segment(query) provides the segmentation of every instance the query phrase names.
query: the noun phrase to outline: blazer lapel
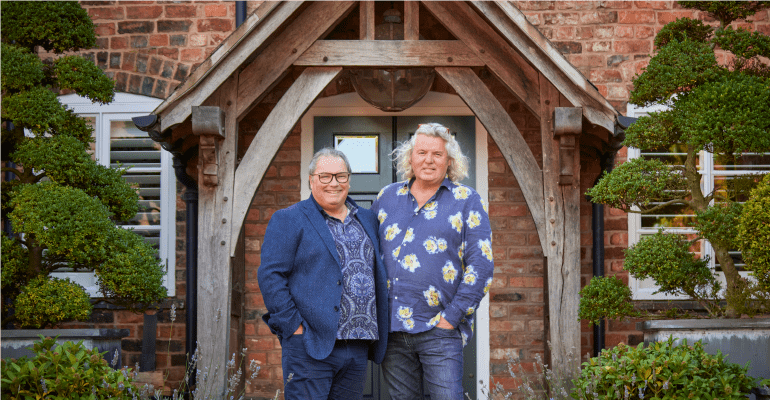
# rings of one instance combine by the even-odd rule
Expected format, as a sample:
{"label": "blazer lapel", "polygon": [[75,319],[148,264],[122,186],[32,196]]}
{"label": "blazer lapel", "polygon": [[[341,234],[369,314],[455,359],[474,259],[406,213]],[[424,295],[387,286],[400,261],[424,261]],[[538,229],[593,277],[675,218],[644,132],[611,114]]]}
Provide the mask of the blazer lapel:
{"label": "blazer lapel", "polygon": [[323,216],[316,206],[315,201],[311,198],[304,201],[302,209],[310,222],[321,238],[323,242],[339,266],[341,263],[332,234]]}

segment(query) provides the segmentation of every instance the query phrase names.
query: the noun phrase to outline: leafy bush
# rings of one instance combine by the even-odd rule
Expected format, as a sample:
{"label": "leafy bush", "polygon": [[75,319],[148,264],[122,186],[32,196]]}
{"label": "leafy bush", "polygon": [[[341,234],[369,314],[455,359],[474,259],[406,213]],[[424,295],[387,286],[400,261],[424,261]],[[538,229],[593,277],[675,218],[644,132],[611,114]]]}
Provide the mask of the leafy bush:
{"label": "leafy bush", "polygon": [[579,318],[587,320],[592,324],[598,324],[601,319],[608,318],[621,318],[627,316],[637,316],[638,312],[634,310],[631,290],[622,280],[615,276],[607,276],[603,277],[593,277],[587,286],[580,291],[581,299],[579,307]]}
{"label": "leafy bush", "polygon": [[755,379],[747,375],[748,366],[742,366],[728,362],[720,352],[716,355],[711,355],[705,352],[701,340],[689,346],[684,338],[679,344],[671,336],[667,341],[649,344],[646,348],[642,343],[634,348],[622,343],[613,348],[603,350],[600,355],[583,364],[580,376],[573,381],[575,388],[570,395],[575,399],[595,400],[680,399],[744,399],[755,385]]}
{"label": "leafy bush", "polygon": [[103,358],[104,353],[100,353],[97,349],[90,350],[85,348],[82,341],[75,343],[68,341],[58,346],[54,338],[44,338],[40,335],[41,340],[34,343],[32,349],[36,354],[31,358],[23,357],[13,360],[2,359],[2,377],[0,389],[3,398],[23,399],[78,400],[108,399],[129,400],[140,394],[132,385],[131,369],[113,370]]}
{"label": "leafy bush", "polygon": [[[114,97],[113,82],[91,61],[80,56],[62,54],[95,46],[94,26],[85,10],[76,2],[0,2],[3,31],[0,77],[2,84],[2,162],[7,166],[2,171],[14,174],[16,178],[2,182],[2,218],[13,226],[13,236],[2,234],[2,327],[14,322],[20,327],[42,328],[67,320],[87,320],[92,312],[89,296],[83,288],[69,281],[50,278],[50,274],[61,267],[95,272],[103,300],[136,311],[144,310],[167,296],[163,284],[164,268],[151,245],[132,232],[116,226],[116,222],[132,220],[138,210],[138,193],[122,178],[127,170],[99,165],[88,152],[94,130],[81,118],[58,102],[57,95],[63,89],[100,103],[109,103]],[[39,46],[56,54],[50,59],[42,60],[37,57]]]}
{"label": "leafy bush", "polygon": [[744,211],[739,220],[737,241],[743,253],[743,257],[752,270],[752,275],[756,278],[757,284],[767,292],[770,292],[770,175],[766,175],[760,185],[752,191],[749,199],[744,205]]}

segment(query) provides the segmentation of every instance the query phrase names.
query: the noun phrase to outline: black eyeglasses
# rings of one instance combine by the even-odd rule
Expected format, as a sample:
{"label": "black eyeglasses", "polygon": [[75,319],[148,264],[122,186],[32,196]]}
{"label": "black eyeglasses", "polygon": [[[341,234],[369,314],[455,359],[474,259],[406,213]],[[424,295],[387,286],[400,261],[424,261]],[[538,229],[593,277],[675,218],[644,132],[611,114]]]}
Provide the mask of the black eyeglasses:
{"label": "black eyeglasses", "polygon": [[347,172],[341,172],[334,174],[327,173],[315,174],[310,175],[317,175],[321,183],[326,184],[331,183],[333,177],[336,179],[338,183],[347,183],[351,174]]}

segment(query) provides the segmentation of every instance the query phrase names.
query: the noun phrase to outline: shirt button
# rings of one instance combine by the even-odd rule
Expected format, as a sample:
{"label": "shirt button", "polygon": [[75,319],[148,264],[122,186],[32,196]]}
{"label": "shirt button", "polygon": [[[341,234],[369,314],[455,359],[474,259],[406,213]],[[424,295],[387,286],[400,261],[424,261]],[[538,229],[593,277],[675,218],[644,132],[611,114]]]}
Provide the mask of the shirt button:
{"label": "shirt button", "polygon": [[333,308],[335,312],[336,312],[340,309],[336,306],[333,307],[335,308]]}
{"label": "shirt button", "polygon": [[341,281],[338,280],[337,283],[339,285],[341,285]]}
{"label": "shirt button", "polygon": [[396,296],[393,298],[396,300],[399,298]]}

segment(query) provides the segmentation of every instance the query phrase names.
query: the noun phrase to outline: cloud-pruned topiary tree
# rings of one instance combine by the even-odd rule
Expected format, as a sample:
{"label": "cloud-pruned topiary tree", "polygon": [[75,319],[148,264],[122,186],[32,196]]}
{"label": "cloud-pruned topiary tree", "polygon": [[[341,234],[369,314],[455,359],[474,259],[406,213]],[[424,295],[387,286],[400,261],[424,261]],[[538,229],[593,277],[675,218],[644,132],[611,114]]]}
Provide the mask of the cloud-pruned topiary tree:
{"label": "cloud-pruned topiary tree", "polygon": [[[12,226],[12,234],[2,233],[2,326],[12,323],[17,326],[39,328],[70,320],[87,320],[91,313],[91,300],[82,287],[69,280],[49,276],[54,270],[64,267],[76,270],[94,270],[104,300],[138,312],[167,297],[163,285],[164,267],[157,258],[157,252],[137,234],[117,226],[115,222],[131,220],[138,210],[138,194],[122,177],[126,170],[99,165],[89,154],[93,130],[84,120],[58,102],[57,95],[63,91],[73,92],[99,103],[109,103],[114,97],[113,82],[92,61],[71,52],[94,47],[96,43],[93,23],[77,2],[1,2],[2,20],[2,153],[3,171],[12,174],[14,178],[2,183],[2,218]],[[38,54],[40,49],[52,52],[55,56],[42,61]]]}
{"label": "cloud-pruned topiary tree", "polygon": [[[655,44],[657,51],[642,74],[636,77],[629,102],[642,106],[658,104],[668,106],[667,110],[641,117],[627,129],[624,145],[648,151],[666,151],[675,145],[686,155],[680,166],[652,158],[638,158],[625,163],[604,176],[587,193],[593,202],[605,204],[630,212],[661,213],[673,206],[689,210],[694,216],[691,226],[698,232],[691,237],[663,232],[645,237],[626,251],[624,268],[639,279],[652,278],[662,293],[688,296],[700,302],[712,317],[749,315],[768,311],[768,303],[757,300],[768,299],[767,286],[742,278],[729,251],[738,249],[737,228],[748,189],[762,177],[735,179],[724,189],[705,194],[698,168],[699,156],[702,151],[712,152],[720,164],[737,163],[742,154],[770,152],[770,36],[733,27],[732,22],[749,17],[764,8],[770,7],[770,3],[735,1],[690,1],[679,3],[684,7],[704,11],[720,23],[716,28],[690,18],[682,18],[668,24],[656,35]],[[705,260],[696,259],[689,251],[695,240],[709,239],[725,278],[725,285],[721,284]],[[582,297],[586,309],[601,303],[600,297]],[[717,51],[724,51],[726,62],[719,64]]]}

